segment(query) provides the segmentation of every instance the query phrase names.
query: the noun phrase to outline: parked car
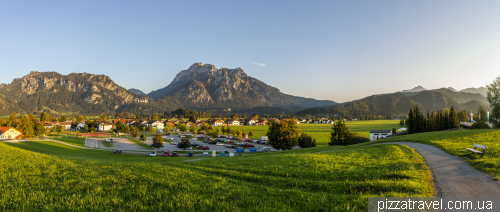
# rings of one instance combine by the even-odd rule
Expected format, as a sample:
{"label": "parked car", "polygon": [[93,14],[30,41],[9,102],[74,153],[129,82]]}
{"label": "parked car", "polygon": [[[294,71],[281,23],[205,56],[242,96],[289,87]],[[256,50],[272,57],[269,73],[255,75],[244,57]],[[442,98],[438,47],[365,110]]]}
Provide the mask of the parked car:
{"label": "parked car", "polygon": [[218,144],[218,142],[216,141],[211,141],[207,143],[211,144]]}
{"label": "parked car", "polygon": [[168,150],[163,152],[163,156],[166,157],[170,155],[169,151]]}
{"label": "parked car", "polygon": [[171,144],[173,145],[177,145],[179,143],[175,141],[172,141]]}
{"label": "parked car", "polygon": [[269,147],[265,147],[261,149],[261,151],[266,152],[270,151],[272,149]]}
{"label": "parked car", "polygon": [[262,141],[268,141],[268,137],[267,136],[263,136],[259,139]]}
{"label": "parked car", "polygon": [[166,133],[166,135],[170,135],[170,133]]}
{"label": "parked car", "polygon": [[179,152],[176,151],[172,152],[172,157],[178,157],[178,153]]}
{"label": "parked car", "polygon": [[252,141],[254,142],[252,143],[259,143],[260,141],[256,139]]}
{"label": "parked car", "polygon": [[217,142],[216,145],[219,146],[224,146],[226,144],[220,143]]}
{"label": "parked car", "polygon": [[255,147],[255,145],[248,143],[243,146],[250,147]]}
{"label": "parked car", "polygon": [[156,152],[152,152],[151,151],[150,156],[156,156]]}
{"label": "parked car", "polygon": [[204,150],[209,150],[210,149],[209,146],[201,146],[201,148],[199,149]]}
{"label": "parked car", "polygon": [[194,157],[194,153],[193,152],[189,152],[188,155],[188,157]]}
{"label": "parked car", "polygon": [[122,151],[118,149],[118,151],[117,149],[114,153],[118,154],[122,153]]}
{"label": "parked car", "polygon": [[228,141],[226,142],[228,143],[234,143],[234,141],[230,140]]}
{"label": "parked car", "polygon": [[163,130],[162,129],[158,129],[157,132],[158,133],[163,133]]}

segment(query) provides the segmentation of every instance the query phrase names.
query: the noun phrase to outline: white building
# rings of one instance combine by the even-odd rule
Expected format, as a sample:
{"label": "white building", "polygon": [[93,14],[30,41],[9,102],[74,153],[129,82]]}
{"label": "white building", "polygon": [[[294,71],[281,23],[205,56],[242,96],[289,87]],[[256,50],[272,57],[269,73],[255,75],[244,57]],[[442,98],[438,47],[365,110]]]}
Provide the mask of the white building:
{"label": "white building", "polygon": [[164,128],[164,123],[160,121],[149,121],[147,124],[147,126],[151,126],[156,129],[158,130],[159,129],[163,130],[165,127]]}
{"label": "white building", "polygon": [[23,135],[22,133],[14,128],[10,127],[0,127],[0,140],[13,140],[17,139]]}
{"label": "white building", "polygon": [[390,135],[392,135],[392,131],[390,130],[371,130],[370,133],[370,141],[378,140],[377,139],[377,138],[379,139],[384,138]]}
{"label": "white building", "polygon": [[112,124],[106,123],[100,123],[98,126],[98,131],[103,132],[107,131],[111,131],[113,126]]}
{"label": "white building", "polygon": [[254,125],[258,122],[257,121],[252,119],[248,121],[248,125]]}

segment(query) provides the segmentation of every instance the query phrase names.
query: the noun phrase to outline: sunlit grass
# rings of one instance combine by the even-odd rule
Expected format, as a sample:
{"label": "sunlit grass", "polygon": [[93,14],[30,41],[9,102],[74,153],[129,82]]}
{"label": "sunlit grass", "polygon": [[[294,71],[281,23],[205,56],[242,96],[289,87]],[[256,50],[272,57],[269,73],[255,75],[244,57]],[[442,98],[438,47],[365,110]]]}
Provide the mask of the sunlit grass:
{"label": "sunlit grass", "polygon": [[[417,142],[435,146],[443,150],[452,155],[464,157],[470,165],[479,170],[495,176],[498,181],[500,178],[500,144],[499,140],[500,136],[500,130],[494,129],[490,129],[488,130],[465,130],[447,131],[423,133],[414,134],[384,139],[378,142],[392,142],[396,141],[405,142]],[[485,157],[481,158],[478,155],[473,155],[465,149],[468,148],[473,148],[473,143],[481,144],[487,147]]]}
{"label": "sunlit grass", "polygon": [[[207,158],[201,161],[185,162],[188,157],[156,157],[113,154],[109,151],[102,151],[75,148],[47,141],[8,144],[0,143],[0,191],[0,208],[9,211],[78,211],[206,211],[367,211],[367,198],[373,196],[432,196],[430,173],[420,155],[408,147],[396,145],[380,145],[360,147],[323,147],[275,153],[264,153],[228,158]],[[315,154],[319,150],[334,150]]]}

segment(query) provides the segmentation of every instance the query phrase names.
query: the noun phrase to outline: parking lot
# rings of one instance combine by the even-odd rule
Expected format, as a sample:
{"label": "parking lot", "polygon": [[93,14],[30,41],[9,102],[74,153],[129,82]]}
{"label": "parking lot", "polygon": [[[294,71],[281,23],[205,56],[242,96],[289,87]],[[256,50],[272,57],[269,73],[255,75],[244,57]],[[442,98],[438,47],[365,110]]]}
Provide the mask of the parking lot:
{"label": "parking lot", "polygon": [[[236,152],[236,149],[232,148],[225,147],[224,145],[229,144],[227,143],[222,143],[218,142],[223,145],[220,145],[204,143],[203,141],[198,141],[198,136],[203,136],[201,135],[194,135],[194,138],[191,138],[190,141],[191,144],[195,144],[207,146],[209,147],[209,151],[214,151],[212,150],[221,151]],[[180,142],[181,142],[181,138],[180,135],[172,135],[170,136],[164,136],[164,145],[163,150],[171,150],[183,151],[183,149],[177,148],[177,144],[170,144],[171,141]],[[277,151],[270,146],[271,145],[260,144],[249,142],[247,142],[253,144],[257,150],[258,151],[262,151],[262,148],[266,147],[270,148],[270,151]],[[148,138],[148,140],[146,141],[148,145],[152,144],[152,138]],[[192,150],[194,150],[205,151],[196,148],[192,146]],[[249,152],[249,150],[245,148],[245,152]],[[232,140],[236,142],[238,141],[234,140]],[[187,148],[186,151],[188,151]]]}

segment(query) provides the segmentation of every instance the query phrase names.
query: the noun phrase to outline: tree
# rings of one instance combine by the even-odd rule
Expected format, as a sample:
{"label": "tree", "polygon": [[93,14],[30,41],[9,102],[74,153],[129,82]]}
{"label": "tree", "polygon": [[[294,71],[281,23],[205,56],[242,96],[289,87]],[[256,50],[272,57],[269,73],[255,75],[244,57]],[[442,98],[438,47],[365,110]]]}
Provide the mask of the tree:
{"label": "tree", "polygon": [[39,136],[44,134],[45,130],[45,128],[43,124],[41,123],[35,122],[34,129],[34,136]]}
{"label": "tree", "polygon": [[185,124],[181,123],[179,123],[177,127],[181,132],[186,132],[187,130],[187,126]]}
{"label": "tree", "polygon": [[46,112],[42,112],[40,116],[40,121],[43,121],[41,122],[45,121],[49,121],[49,117],[47,113]]}
{"label": "tree", "polygon": [[395,134],[397,132],[396,128],[392,128],[391,132],[392,130],[392,134]]}
{"label": "tree", "polygon": [[254,135],[252,131],[249,131],[248,136],[249,138],[253,138]]}
{"label": "tree", "polygon": [[171,129],[169,125],[165,125],[164,129],[162,130],[165,132],[169,132]]}
{"label": "tree", "polygon": [[238,115],[237,114],[233,114],[231,117],[231,119],[238,119]]}
{"label": "tree", "polygon": [[89,132],[89,128],[88,124],[85,124],[84,126],[84,130],[85,132]]}
{"label": "tree", "polygon": [[255,120],[259,120],[259,115],[256,115],[251,119]]}
{"label": "tree", "polygon": [[198,133],[197,132],[196,127],[193,126],[189,128],[189,131],[194,134]]}
{"label": "tree", "polygon": [[144,133],[141,133],[139,140],[143,142],[144,145],[145,143],[145,142],[147,139]]}
{"label": "tree", "polygon": [[316,147],[316,140],[314,139],[309,135],[305,133],[303,133],[299,136],[298,140],[298,144],[301,148]]}
{"label": "tree", "polygon": [[123,125],[123,126],[120,131],[122,133],[129,133],[130,131],[130,127],[127,125]]}
{"label": "tree", "polygon": [[449,115],[449,129],[459,128],[460,126],[460,122],[459,124],[457,113],[452,105]]}
{"label": "tree", "polygon": [[248,135],[244,129],[242,132],[243,139],[244,137],[245,139],[247,135]]}
{"label": "tree", "polygon": [[268,136],[269,140],[269,144],[274,148],[280,150],[289,150],[293,149],[293,147],[297,145],[299,136],[300,130],[297,125],[297,119],[289,119],[285,121],[279,121],[273,120],[270,124],[268,131],[266,135]]}
{"label": "tree", "polygon": [[136,138],[139,136],[138,129],[132,126],[130,126],[130,129],[131,137],[135,139]]}
{"label": "tree", "polygon": [[224,136],[226,132],[226,129],[223,125],[221,128],[221,132]]}
{"label": "tree", "polygon": [[194,123],[196,120],[192,115],[190,116],[189,117],[189,121]]}
{"label": "tree", "polygon": [[89,132],[95,132],[96,130],[96,128],[95,127],[91,127],[89,130],[91,131]]}
{"label": "tree", "polygon": [[34,131],[34,126],[33,124],[27,115],[23,115],[20,119],[17,125],[16,124],[16,129],[17,129],[23,133],[25,137],[33,137],[35,132]]}
{"label": "tree", "polygon": [[10,115],[10,122],[13,124],[17,122],[18,120],[17,121],[17,116],[16,112],[12,112]]}
{"label": "tree", "polygon": [[67,120],[66,116],[65,115],[61,115],[61,117],[59,119],[60,122],[66,122]]}
{"label": "tree", "polygon": [[156,133],[154,137],[153,138],[153,142],[152,147],[157,148],[163,147],[163,138],[160,133]]}
{"label": "tree", "polygon": [[487,85],[487,90],[488,88],[487,95],[487,99],[492,109],[490,116],[490,121],[494,126],[496,128],[500,128],[500,76],[499,76],[489,85]]}
{"label": "tree", "polygon": [[183,149],[184,151],[191,146],[189,139],[185,138],[182,138],[180,143],[179,144],[179,148]]}
{"label": "tree", "polygon": [[331,141],[327,144],[332,145],[348,145],[349,139],[351,138],[351,134],[349,129],[343,119],[340,118],[336,121],[335,121],[332,127],[331,138],[330,136]]}

